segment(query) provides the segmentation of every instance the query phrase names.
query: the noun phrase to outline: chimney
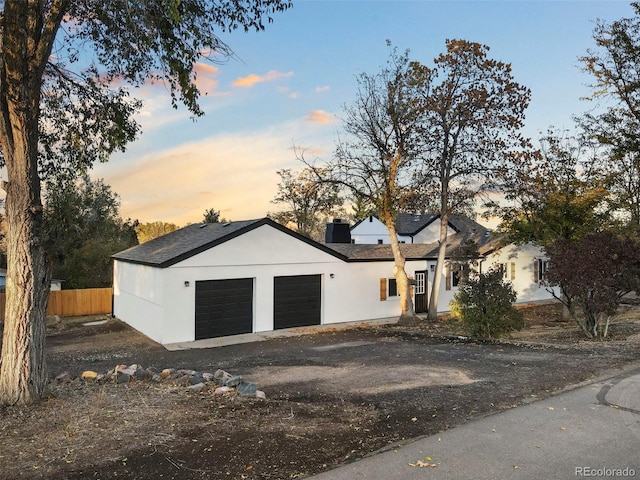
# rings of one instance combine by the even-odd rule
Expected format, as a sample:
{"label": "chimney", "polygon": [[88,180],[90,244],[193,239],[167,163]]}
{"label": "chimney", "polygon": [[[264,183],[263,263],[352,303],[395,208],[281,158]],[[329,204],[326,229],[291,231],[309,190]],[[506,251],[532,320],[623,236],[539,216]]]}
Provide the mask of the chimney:
{"label": "chimney", "polygon": [[334,219],[332,223],[328,223],[326,226],[325,243],[351,243],[351,237],[350,228],[348,223],[343,223],[341,219]]}

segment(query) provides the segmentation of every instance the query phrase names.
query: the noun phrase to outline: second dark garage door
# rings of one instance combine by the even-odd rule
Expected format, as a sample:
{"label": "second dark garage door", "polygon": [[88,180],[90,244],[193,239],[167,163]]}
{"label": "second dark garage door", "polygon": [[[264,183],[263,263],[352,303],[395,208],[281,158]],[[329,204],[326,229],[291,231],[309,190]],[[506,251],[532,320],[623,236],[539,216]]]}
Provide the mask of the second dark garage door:
{"label": "second dark garage door", "polygon": [[253,279],[249,278],[233,279],[196,281],[195,296],[195,340],[247,333],[253,332]]}
{"label": "second dark garage door", "polygon": [[321,275],[303,275],[301,276],[288,276],[274,277],[274,329],[279,329],[315,325],[319,325],[321,321]]}

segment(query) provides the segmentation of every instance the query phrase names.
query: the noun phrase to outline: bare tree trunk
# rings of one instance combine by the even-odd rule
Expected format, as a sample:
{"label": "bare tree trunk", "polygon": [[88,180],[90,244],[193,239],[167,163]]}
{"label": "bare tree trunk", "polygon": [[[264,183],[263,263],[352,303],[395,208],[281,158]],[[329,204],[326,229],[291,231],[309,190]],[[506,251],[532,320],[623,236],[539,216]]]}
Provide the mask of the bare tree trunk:
{"label": "bare tree trunk", "polygon": [[394,257],[394,274],[400,298],[401,312],[398,323],[402,325],[415,325],[421,321],[415,313],[414,309],[413,300],[411,294],[411,284],[405,269],[405,259],[400,249],[400,244],[398,240],[395,225],[395,221],[391,215],[385,215],[384,221],[388,231],[391,246]]}
{"label": "bare tree trunk", "polygon": [[38,150],[40,90],[45,66],[66,4],[65,0],[56,0],[50,4],[50,16],[45,23],[45,2],[14,1],[5,1],[4,16],[0,31],[0,142],[9,180],[6,184],[7,260],[6,308],[0,365],[0,405],[28,404],[40,399],[47,384],[44,347],[45,339],[45,316],[49,290],[50,276],[41,241],[42,209],[38,171]]}
{"label": "bare tree trunk", "polygon": [[10,122],[3,122],[0,130],[9,181],[6,185],[7,261],[6,303],[4,328],[0,361],[0,405],[27,404],[39,400],[44,392],[47,382],[44,347],[45,341],[45,316],[49,290],[50,276],[40,236],[42,221],[42,206],[40,196],[40,182],[37,171],[37,124],[33,118],[14,107],[9,109],[5,118],[10,118]]}
{"label": "bare tree trunk", "polygon": [[443,269],[445,260],[448,232],[448,214],[442,214],[440,220],[439,247],[437,261],[433,278],[433,283],[429,302],[427,319],[430,321],[437,321],[439,295],[441,283],[441,276]]}
{"label": "bare tree trunk", "polygon": [[8,228],[7,237],[7,259],[8,265],[6,291],[5,321],[0,362],[0,405],[27,404],[39,400],[44,392],[47,382],[44,347],[45,343],[45,316],[48,297],[50,277],[39,235],[42,211],[39,196],[39,187],[31,186],[30,191],[38,192],[37,195],[25,195],[26,189],[19,182],[38,182],[37,175],[29,174],[29,160],[14,158],[12,168],[22,170],[20,177],[14,173],[7,189],[6,214]]}

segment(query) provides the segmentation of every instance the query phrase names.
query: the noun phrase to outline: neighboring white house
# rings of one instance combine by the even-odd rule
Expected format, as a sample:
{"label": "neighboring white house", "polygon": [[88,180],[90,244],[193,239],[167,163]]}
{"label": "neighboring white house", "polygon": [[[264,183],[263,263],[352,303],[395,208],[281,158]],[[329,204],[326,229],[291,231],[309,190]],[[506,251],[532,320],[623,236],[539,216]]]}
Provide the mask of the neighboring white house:
{"label": "neighboring white house", "polygon": [[[428,244],[437,242],[439,238],[440,226],[439,215],[435,214],[399,214],[396,223],[396,228],[398,236],[398,240],[402,243]],[[351,242],[357,244],[389,244],[390,242],[388,233],[386,227],[377,217],[372,215],[356,223],[351,229]],[[448,235],[454,235],[459,230],[449,221]]]}
{"label": "neighboring white house", "polygon": [[[393,257],[389,244],[317,243],[266,218],[249,221],[192,225],[114,255],[114,315],[159,343],[166,344],[238,334],[304,326],[386,318],[400,315],[399,298],[395,282]],[[437,243],[421,244],[401,244],[406,260],[406,271],[414,280],[413,294],[417,312],[426,311],[426,304],[435,270]],[[489,236],[473,222],[468,229],[458,228],[448,241],[448,250],[452,251],[468,238],[490,250]],[[440,274],[441,290],[438,311],[445,311],[456,290],[456,277],[448,267]],[[495,251],[497,263],[503,259]]]}

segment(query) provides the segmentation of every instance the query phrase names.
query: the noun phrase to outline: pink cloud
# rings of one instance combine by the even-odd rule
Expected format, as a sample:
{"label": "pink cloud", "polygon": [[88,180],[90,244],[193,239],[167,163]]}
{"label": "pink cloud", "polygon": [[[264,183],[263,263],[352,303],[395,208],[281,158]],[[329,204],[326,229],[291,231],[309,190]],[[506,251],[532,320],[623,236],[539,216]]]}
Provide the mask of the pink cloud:
{"label": "pink cloud", "polygon": [[293,76],[293,72],[281,72],[274,70],[272,70],[263,75],[251,74],[245,77],[241,77],[235,80],[232,85],[235,87],[241,87],[250,88],[259,83],[267,82],[276,80],[288,77]]}
{"label": "pink cloud", "polygon": [[334,116],[328,113],[323,110],[314,110],[305,115],[304,121],[313,123],[324,124],[328,124],[335,123],[336,120]]}
{"label": "pink cloud", "polygon": [[218,76],[219,69],[213,65],[202,63],[196,63],[194,66],[194,72],[196,75],[196,85],[202,93],[210,95],[214,93],[218,85],[217,74]]}

